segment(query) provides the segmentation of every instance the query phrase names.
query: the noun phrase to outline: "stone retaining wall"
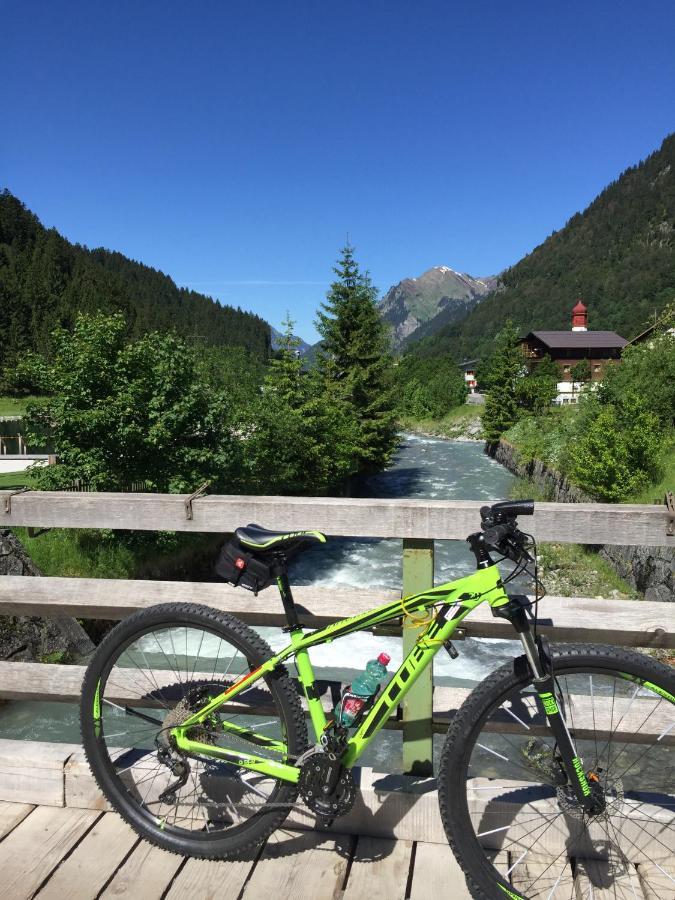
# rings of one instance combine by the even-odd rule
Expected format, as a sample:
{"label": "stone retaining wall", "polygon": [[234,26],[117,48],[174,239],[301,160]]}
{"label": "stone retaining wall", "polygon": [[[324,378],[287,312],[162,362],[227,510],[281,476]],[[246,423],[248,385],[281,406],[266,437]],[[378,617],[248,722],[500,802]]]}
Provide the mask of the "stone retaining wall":
{"label": "stone retaining wall", "polygon": [[[671,602],[675,601],[675,550],[656,546],[635,546],[605,545],[600,547],[600,555],[611,564],[618,574],[636,589],[644,594],[646,600]],[[518,450],[510,443],[502,439],[495,445],[486,445],[486,452],[515,475],[528,479],[544,492],[547,498],[555,502],[594,502],[594,500],[559,472],[547,466],[539,460],[522,461]]]}

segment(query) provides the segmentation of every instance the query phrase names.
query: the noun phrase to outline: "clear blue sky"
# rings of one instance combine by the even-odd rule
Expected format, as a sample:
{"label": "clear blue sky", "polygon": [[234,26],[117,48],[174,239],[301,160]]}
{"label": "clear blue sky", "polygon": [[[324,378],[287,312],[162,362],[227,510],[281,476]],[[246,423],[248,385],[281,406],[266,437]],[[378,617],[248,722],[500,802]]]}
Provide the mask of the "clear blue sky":
{"label": "clear blue sky", "polygon": [[650,153],[675,126],[675,14],[669,2],[463,2],[288,2],[75,2],[2,2],[0,179],[43,220],[76,242],[116,249],[170,274],[177,282],[257,312],[277,326],[290,308],[299,333],[311,341],[316,307],[323,298],[337,251],[348,234],[380,289],[440,263],[474,274],[491,274],[520,259],[627,167]]}

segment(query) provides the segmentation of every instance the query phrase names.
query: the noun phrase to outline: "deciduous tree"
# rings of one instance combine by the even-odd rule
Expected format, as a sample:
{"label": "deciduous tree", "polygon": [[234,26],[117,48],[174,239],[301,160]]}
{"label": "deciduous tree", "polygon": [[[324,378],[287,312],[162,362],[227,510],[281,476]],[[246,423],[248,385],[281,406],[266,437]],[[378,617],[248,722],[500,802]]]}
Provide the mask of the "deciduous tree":
{"label": "deciduous tree", "polygon": [[126,323],[121,315],[78,316],[71,333],[59,328],[52,336],[53,361],[43,363],[42,381],[52,396],[28,405],[27,423],[28,441],[37,446],[47,437],[58,459],[58,465],[32,471],[37,485],[46,489],[66,487],[79,478],[98,490],[119,490],[141,480],[165,492],[190,492],[206,479],[215,486],[233,491],[242,486],[238,460],[240,444],[232,426],[232,411],[225,394],[211,389],[198,375],[192,348],[174,334],[149,333],[133,343],[126,343]]}

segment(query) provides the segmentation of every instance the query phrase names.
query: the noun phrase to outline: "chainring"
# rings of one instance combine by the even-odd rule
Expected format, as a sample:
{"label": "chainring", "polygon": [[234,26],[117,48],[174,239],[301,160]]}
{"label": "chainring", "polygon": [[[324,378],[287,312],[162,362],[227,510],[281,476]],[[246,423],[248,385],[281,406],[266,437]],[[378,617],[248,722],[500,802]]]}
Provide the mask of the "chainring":
{"label": "chainring", "polygon": [[326,753],[318,751],[308,756],[302,765],[298,785],[300,794],[308,807],[319,816],[331,819],[345,815],[353,807],[356,797],[356,786],[350,769],[341,767],[337,781],[333,789],[328,790],[335,764]]}

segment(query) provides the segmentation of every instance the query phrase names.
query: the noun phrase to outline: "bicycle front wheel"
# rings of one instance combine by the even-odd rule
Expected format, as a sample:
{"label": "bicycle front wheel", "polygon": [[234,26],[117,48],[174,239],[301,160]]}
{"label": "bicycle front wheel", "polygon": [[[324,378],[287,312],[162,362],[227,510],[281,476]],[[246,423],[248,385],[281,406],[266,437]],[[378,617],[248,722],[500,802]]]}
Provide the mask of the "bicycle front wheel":
{"label": "bicycle front wheel", "polygon": [[[181,754],[173,745],[170,731],[240,678],[272,656],[271,648],[251,629],[235,618],[204,606],[165,603],[134,614],[115,627],[96,650],[84,679],[81,706],[82,740],[92,772],[109,802],[141,836],[168,850],[185,855],[213,858],[227,857],[260,843],[284,821],[297,795],[296,786],[215,758]],[[297,692],[282,667],[249,687],[192,731],[196,741],[282,762],[294,760],[307,748],[307,729]]]}
{"label": "bicycle front wheel", "polygon": [[602,896],[675,898],[675,772],[672,759],[675,742],[675,673],[668,667],[638,653],[609,646],[569,645],[552,647],[558,709],[564,717],[590,790],[603,799],[594,815],[585,814],[570,787],[533,680],[508,663],[490,675],[465,701],[450,727],[442,753],[439,775],[440,810],[448,839],[476,897],[554,900]]}

